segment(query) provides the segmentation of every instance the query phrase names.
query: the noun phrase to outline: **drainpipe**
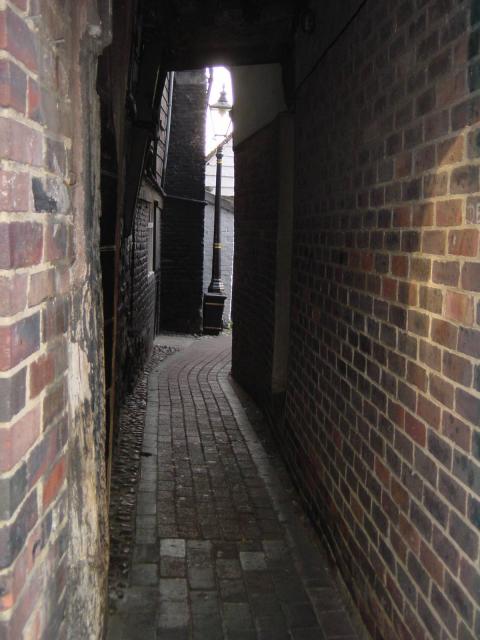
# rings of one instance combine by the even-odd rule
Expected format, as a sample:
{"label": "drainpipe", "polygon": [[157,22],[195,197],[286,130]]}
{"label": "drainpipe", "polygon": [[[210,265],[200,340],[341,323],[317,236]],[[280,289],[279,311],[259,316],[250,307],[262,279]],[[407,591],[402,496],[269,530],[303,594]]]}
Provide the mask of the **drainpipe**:
{"label": "drainpipe", "polygon": [[206,105],[208,110],[209,103],[211,92],[211,91],[213,84],[213,68],[209,66],[208,71],[209,69],[209,74],[207,88]]}
{"label": "drainpipe", "polygon": [[169,77],[168,100],[167,125],[166,137],[165,144],[165,153],[163,169],[161,184],[163,190],[165,190],[166,173],[168,158],[170,139],[171,124],[173,101],[174,76],[174,72],[171,71]]}

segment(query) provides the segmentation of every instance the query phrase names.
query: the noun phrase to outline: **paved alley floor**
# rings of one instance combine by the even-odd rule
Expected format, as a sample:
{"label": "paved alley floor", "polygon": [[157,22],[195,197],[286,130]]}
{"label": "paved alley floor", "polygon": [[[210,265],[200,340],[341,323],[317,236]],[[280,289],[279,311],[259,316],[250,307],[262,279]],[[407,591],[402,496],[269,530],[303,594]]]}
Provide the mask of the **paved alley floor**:
{"label": "paved alley floor", "polygon": [[295,495],[275,455],[255,431],[229,378],[231,342],[229,336],[185,341],[178,353],[167,358],[149,375],[146,417],[137,500],[134,554],[127,589],[109,620],[108,640],[355,640],[357,636],[310,527],[300,517],[292,502]]}

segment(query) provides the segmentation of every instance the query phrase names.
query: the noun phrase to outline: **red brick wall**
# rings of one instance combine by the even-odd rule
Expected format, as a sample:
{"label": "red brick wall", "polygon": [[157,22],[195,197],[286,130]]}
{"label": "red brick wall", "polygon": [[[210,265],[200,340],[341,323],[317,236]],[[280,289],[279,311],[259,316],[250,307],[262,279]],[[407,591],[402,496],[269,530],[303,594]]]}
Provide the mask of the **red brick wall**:
{"label": "red brick wall", "polygon": [[[290,368],[283,450],[309,510],[325,532],[342,573],[374,638],[458,638],[471,640],[480,637],[479,529],[480,525],[480,357],[479,172],[480,101],[478,71],[480,3],[431,0],[371,0],[323,58],[296,94],[296,192]],[[306,34],[299,45],[299,77],[305,74],[315,61]]]}
{"label": "red brick wall", "polygon": [[[85,555],[67,561],[73,512],[79,517],[75,529],[89,543],[92,556],[96,553],[94,541],[83,528],[85,521],[92,536],[106,516],[97,519],[96,502],[101,503],[104,489],[101,456],[89,476],[96,501],[90,502],[84,484],[81,489],[85,506],[93,516],[82,520],[82,505],[71,506],[67,477],[74,472],[79,483],[83,482],[83,465],[95,458],[92,430],[101,424],[101,404],[102,374],[93,350],[88,357],[86,352],[94,345],[101,345],[101,335],[97,334],[96,314],[91,307],[91,279],[96,277],[90,250],[96,231],[95,198],[88,189],[88,174],[76,136],[89,137],[88,119],[94,120],[95,104],[89,101],[89,116],[84,119],[82,110],[88,85],[80,86],[79,61],[80,39],[88,42],[86,17],[68,2],[12,0],[0,4],[0,244],[0,639],[64,638],[65,624],[67,567],[87,566]],[[81,438],[89,453],[71,465],[71,448],[81,421]],[[98,630],[101,621],[93,605],[90,621],[82,626]],[[70,600],[82,601],[82,568],[75,577],[78,593]],[[98,592],[92,582],[91,603],[99,602]],[[96,18],[94,2],[89,4],[89,21]],[[89,380],[89,360],[96,373]],[[76,367],[72,367],[70,353],[74,351]],[[85,225],[86,211],[90,212],[91,222]],[[87,327],[79,308],[88,316]],[[98,583],[102,582],[102,571],[98,568]],[[88,149],[94,158],[95,144]],[[88,64],[88,53],[81,63]],[[78,417],[81,410],[85,423]]]}

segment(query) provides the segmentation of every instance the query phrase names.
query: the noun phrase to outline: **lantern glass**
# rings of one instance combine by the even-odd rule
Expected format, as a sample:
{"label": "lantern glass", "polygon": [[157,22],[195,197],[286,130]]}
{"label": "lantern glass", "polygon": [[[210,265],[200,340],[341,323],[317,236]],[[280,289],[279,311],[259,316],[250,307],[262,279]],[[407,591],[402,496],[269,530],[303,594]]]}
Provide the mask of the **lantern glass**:
{"label": "lantern glass", "polygon": [[224,86],[216,103],[209,106],[212,118],[213,130],[215,138],[225,138],[228,134],[231,124],[230,111],[232,107],[226,96],[225,86]]}

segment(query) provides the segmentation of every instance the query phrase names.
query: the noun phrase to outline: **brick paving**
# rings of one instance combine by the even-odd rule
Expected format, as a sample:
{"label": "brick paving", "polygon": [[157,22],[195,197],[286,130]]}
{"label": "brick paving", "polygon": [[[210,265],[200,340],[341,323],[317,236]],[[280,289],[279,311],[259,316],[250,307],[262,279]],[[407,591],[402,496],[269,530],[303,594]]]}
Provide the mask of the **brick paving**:
{"label": "brick paving", "polygon": [[354,630],[313,532],[301,518],[293,503],[294,493],[272,447],[256,433],[229,379],[231,345],[229,336],[195,340],[187,348],[163,362],[149,375],[147,404],[140,476],[137,496],[136,527],[133,560],[124,597],[109,618],[108,640],[353,640],[360,637]]}

